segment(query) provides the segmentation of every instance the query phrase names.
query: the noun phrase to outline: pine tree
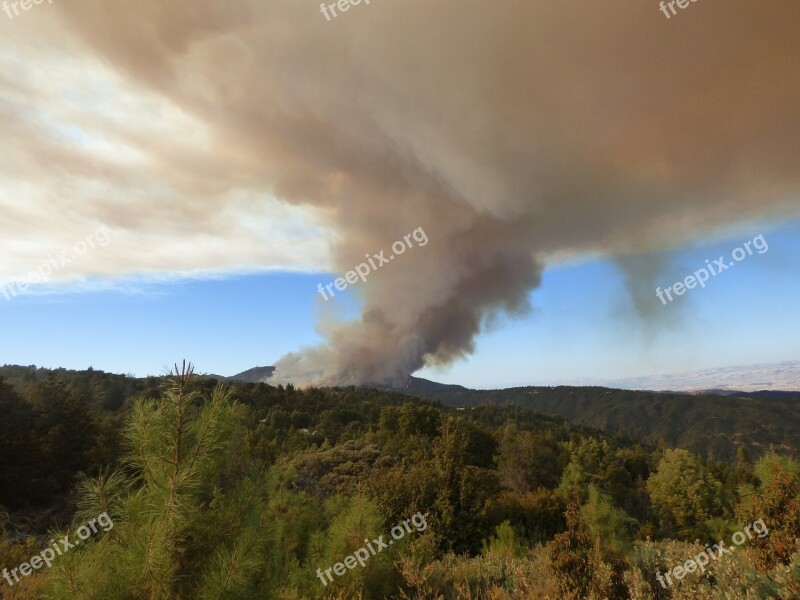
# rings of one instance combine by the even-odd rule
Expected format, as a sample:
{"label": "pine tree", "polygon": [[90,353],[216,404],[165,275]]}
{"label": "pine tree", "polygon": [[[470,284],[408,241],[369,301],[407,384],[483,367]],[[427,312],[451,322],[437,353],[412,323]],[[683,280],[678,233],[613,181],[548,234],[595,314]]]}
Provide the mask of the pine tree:
{"label": "pine tree", "polygon": [[115,528],[59,558],[51,597],[59,599],[135,599],[166,600],[234,598],[252,584],[263,559],[261,538],[264,491],[261,476],[240,463],[234,468],[231,453],[244,437],[242,408],[231,400],[231,393],[222,386],[216,387],[207,401],[191,388],[192,366],[177,368],[161,401],[143,400],[135,403],[126,431],[127,452],[124,468],[85,482],[75,526],[107,511]]}

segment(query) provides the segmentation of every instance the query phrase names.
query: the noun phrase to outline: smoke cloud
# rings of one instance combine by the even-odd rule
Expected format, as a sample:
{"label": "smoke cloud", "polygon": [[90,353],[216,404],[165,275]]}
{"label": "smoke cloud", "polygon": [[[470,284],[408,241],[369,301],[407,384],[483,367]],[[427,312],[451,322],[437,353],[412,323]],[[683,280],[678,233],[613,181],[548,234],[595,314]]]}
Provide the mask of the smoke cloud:
{"label": "smoke cloud", "polygon": [[364,309],[356,320],[329,327],[325,345],[288,355],[278,365],[280,378],[298,383],[353,384],[385,382],[400,384],[423,365],[446,364],[473,351],[475,337],[491,314],[522,313],[548,259],[592,253],[609,256],[652,253],[748,219],[797,214],[800,155],[800,37],[800,5],[794,0],[708,2],[667,20],[652,1],[588,2],[584,0],[476,2],[453,0],[373,0],[327,22],[313,1],[285,0],[226,2],[207,0],[72,0],[54,8],[82,46],[129,79],[165,97],[209,128],[215,149],[201,161],[176,161],[163,139],[140,140],[150,154],[188,174],[175,184],[188,208],[203,219],[224,211],[225,193],[235,189],[270,190],[283,202],[319,208],[334,232],[333,267],[341,274],[419,226],[431,241],[387,265],[359,286]]}

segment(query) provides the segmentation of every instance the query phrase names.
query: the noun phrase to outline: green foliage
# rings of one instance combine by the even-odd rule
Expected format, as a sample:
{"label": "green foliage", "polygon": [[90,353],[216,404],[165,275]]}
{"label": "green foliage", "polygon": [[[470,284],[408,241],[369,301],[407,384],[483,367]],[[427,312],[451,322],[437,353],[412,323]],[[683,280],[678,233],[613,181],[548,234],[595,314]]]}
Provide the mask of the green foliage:
{"label": "green foliage", "polygon": [[497,459],[498,469],[504,486],[517,492],[529,492],[541,487],[550,488],[559,482],[564,465],[564,457],[553,433],[537,434],[527,431],[521,431],[512,423],[503,430]]}
{"label": "green foliage", "polygon": [[583,520],[577,505],[573,502],[567,509],[566,515],[567,531],[556,536],[550,545],[553,568],[559,580],[562,594],[575,594],[578,598],[596,599],[622,600],[628,597],[623,578],[624,563],[618,555],[599,538],[593,540],[590,528]]}
{"label": "green foliage", "polygon": [[313,549],[309,561],[309,572],[313,578],[311,582],[317,591],[329,587],[353,599],[361,594],[368,598],[380,598],[392,592],[401,583],[400,574],[394,569],[393,560],[401,548],[400,544],[369,557],[365,567],[358,566],[339,577],[334,577],[334,582],[324,585],[313,571],[319,569],[324,572],[361,548],[367,548],[369,543],[380,536],[389,537],[386,533],[391,525],[385,522],[377,506],[364,496],[354,496],[350,498],[335,497],[326,502],[325,511],[329,525],[325,531],[318,534],[312,542]]}
{"label": "green foliage", "polygon": [[620,390],[597,387],[542,386],[491,390],[471,390],[462,388],[428,389],[414,389],[407,392],[452,407],[481,407],[514,410],[519,407],[540,413],[559,417],[594,428],[654,444],[664,439],[669,446],[685,448],[706,459],[735,460],[738,447],[744,444],[751,448],[765,447],[774,444],[787,448],[795,455],[800,455],[800,415],[797,410],[798,393],[784,392],[738,393],[734,395],[656,393],[646,391]]}
{"label": "green foliage", "polygon": [[633,532],[636,528],[637,522],[623,511],[614,505],[613,500],[607,495],[600,492],[596,486],[590,485],[587,503],[580,507],[580,519],[586,526],[590,536],[619,555],[624,554],[632,546]]}
{"label": "green foliage", "polygon": [[104,423],[93,414],[87,402],[69,389],[67,385],[50,376],[27,387],[27,397],[23,398],[0,378],[0,409],[4,417],[5,430],[0,438],[0,504],[15,509],[27,506],[44,506],[52,502],[54,496],[67,493],[80,473],[95,472],[105,463],[113,459],[108,447],[101,453],[98,441],[108,431]]}
{"label": "green foliage", "polygon": [[[31,406],[23,400],[9,384],[0,378],[0,412],[3,416],[3,432],[0,436],[0,505],[15,509],[28,504],[39,504],[46,498],[47,490],[43,480],[44,474],[39,472],[40,461],[38,448],[35,444],[31,426],[35,421],[35,412]],[[35,473],[30,472],[36,467]]]}
{"label": "green foliage", "polygon": [[657,470],[650,478],[647,483],[654,507],[660,516],[665,530],[676,535],[682,540],[701,539],[709,539],[711,533],[706,523],[709,519],[726,515],[723,485],[705,469],[699,460],[686,450],[666,450]]}
{"label": "green foliage", "polygon": [[514,529],[511,525],[509,521],[505,521],[496,527],[495,534],[483,542],[483,554],[494,554],[509,559],[521,557],[525,555],[525,548],[520,542]]}
{"label": "green foliage", "polygon": [[290,461],[297,474],[295,482],[297,489],[307,491],[316,496],[327,496],[344,493],[356,493],[363,485],[382,453],[378,447],[362,439],[348,441],[326,449],[313,449],[299,453]]}
{"label": "green foliage", "polygon": [[755,466],[754,470],[759,486],[746,486],[742,488],[741,501],[736,509],[737,517],[747,523],[761,521],[763,527],[769,531],[768,535],[756,537],[753,542],[757,550],[757,557],[760,565],[769,568],[779,564],[788,564],[792,559],[792,555],[800,549],[800,464],[789,458],[770,453],[764,456]]}
{"label": "green foliage", "polygon": [[407,587],[400,597],[411,600],[537,600],[549,598],[558,598],[564,600],[579,600],[576,595],[563,592],[551,565],[547,552],[538,547],[527,556],[521,558],[509,557],[506,552],[489,551],[484,555],[473,558],[448,554],[437,561],[417,561],[413,556],[401,559],[400,564]]}
{"label": "green foliage", "polygon": [[[127,478],[120,473],[106,474],[84,486],[84,495],[81,501],[81,517],[106,508],[115,524],[111,534],[66,555],[59,565],[52,598],[115,598],[220,597],[256,573],[260,565],[256,552],[260,519],[258,483],[243,475],[225,491],[218,484],[225,471],[226,454],[241,435],[242,408],[230,402],[230,392],[221,387],[216,388],[207,402],[202,402],[198,393],[188,389],[192,368],[184,367],[176,376],[161,401],[141,401],[135,404],[125,434],[128,450],[125,460],[131,472]],[[215,552],[209,552],[203,540],[214,539]],[[209,537],[208,528],[217,524],[217,534]]]}
{"label": "green foliage", "polygon": [[[602,598],[743,600],[771,597],[784,600],[799,598],[800,465],[775,453],[755,462],[741,445],[735,462],[705,461],[686,450],[658,449],[513,406],[471,406],[459,411],[390,391],[361,388],[298,389],[253,382],[220,387],[213,377],[193,377],[188,367],[167,378],[134,379],[95,371],[74,372],[6,367],[14,387],[0,379],[0,403],[6,429],[0,439],[0,502],[15,512],[0,511],[0,559],[10,567],[29,559],[50,537],[63,536],[102,513],[109,513],[115,525],[0,595],[4,598],[153,599],[434,599]],[[665,590],[654,576],[682,564],[704,548],[663,536],[714,543],[760,518],[770,535],[754,538],[736,552]],[[372,540],[420,511],[429,525],[423,533],[414,532],[325,586],[317,576]],[[513,392],[529,396],[574,397],[579,406],[590,397],[566,388],[535,394],[528,388]],[[736,521],[728,507],[736,503]]]}
{"label": "green foliage", "polygon": [[[631,561],[634,569],[625,576],[633,598],[645,598],[655,600],[759,600],[778,597],[781,587],[775,580],[775,574],[759,572],[752,563],[746,549],[736,551],[717,560],[711,560],[703,570],[694,569],[679,580],[674,575],[667,579],[666,574],[707,550],[703,545],[669,540],[661,542],[646,542],[636,545]],[[662,576],[660,582],[656,575]]]}
{"label": "green foliage", "polygon": [[558,488],[559,493],[570,500],[585,501],[589,483],[591,479],[590,475],[586,473],[584,468],[576,457],[573,457],[567,465],[563,472]]}
{"label": "green foliage", "polygon": [[545,488],[541,488],[533,492],[520,493],[505,490],[487,500],[486,513],[491,523],[509,522],[523,539],[529,544],[546,541],[564,530],[566,526],[564,516],[566,505],[562,495]]}

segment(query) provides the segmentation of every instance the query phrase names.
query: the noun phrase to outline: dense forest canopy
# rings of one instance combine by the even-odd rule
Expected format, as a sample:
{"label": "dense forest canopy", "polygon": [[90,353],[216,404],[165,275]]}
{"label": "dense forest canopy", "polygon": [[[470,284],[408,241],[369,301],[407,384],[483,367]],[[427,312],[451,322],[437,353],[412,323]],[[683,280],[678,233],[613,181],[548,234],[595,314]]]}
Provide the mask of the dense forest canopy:
{"label": "dense forest canopy", "polygon": [[472,390],[456,386],[420,386],[408,393],[437,400],[448,406],[512,405],[528,408],[542,413],[562,416],[573,422],[629,435],[636,439],[682,447],[710,459],[734,460],[742,444],[757,455],[771,446],[778,446],[783,451],[800,457],[800,392],[728,392],[724,394],[704,393],[674,393],[612,389],[600,387],[544,386],[514,388],[499,390]]}
{"label": "dense forest canopy", "polygon": [[[354,387],[300,389],[256,383],[221,383],[212,377],[194,376],[187,365],[168,376],[141,379],[89,370],[80,372],[7,366],[0,370],[0,407],[4,416],[0,450],[0,557],[2,598],[110,599],[169,598],[610,598],[799,598],[800,590],[800,467],[789,449],[736,442],[730,461],[646,435],[637,440],[623,420],[604,431],[508,402],[467,402],[451,407],[396,391]],[[737,398],[728,404],[705,402],[718,418],[739,420]],[[612,391],[614,403],[645,402],[646,394]],[[579,395],[572,405],[591,402],[574,389],[553,388],[551,395]],[[53,544],[55,539],[75,540],[82,530],[81,545]],[[778,400],[775,416],[791,408],[789,400]],[[709,553],[720,541],[736,551]],[[606,405],[605,426],[613,421]],[[685,405],[673,397],[677,412]]]}

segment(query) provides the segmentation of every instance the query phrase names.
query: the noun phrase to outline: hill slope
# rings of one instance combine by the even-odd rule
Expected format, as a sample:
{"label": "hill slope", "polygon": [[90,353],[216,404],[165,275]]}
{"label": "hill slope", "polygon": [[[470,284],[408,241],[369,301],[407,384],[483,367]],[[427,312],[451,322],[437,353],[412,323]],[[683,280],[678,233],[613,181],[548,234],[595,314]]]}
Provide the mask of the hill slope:
{"label": "hill slope", "polygon": [[772,444],[800,456],[800,393],[786,393],[774,398],[774,394],[742,393],[730,395],[663,393],[621,390],[597,387],[527,387],[488,391],[427,387],[421,387],[406,392],[456,407],[487,405],[514,405],[535,410],[550,415],[562,416],[574,422],[654,443],[664,440],[670,445],[688,449],[700,455],[718,459],[733,459],[738,445],[745,444],[758,454]]}

